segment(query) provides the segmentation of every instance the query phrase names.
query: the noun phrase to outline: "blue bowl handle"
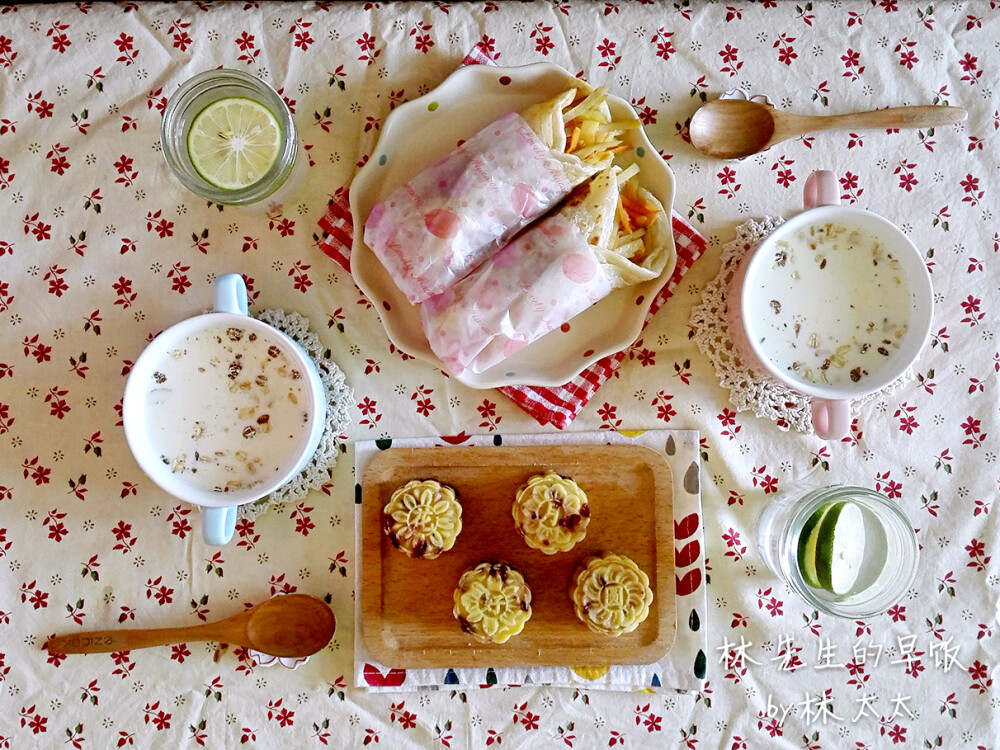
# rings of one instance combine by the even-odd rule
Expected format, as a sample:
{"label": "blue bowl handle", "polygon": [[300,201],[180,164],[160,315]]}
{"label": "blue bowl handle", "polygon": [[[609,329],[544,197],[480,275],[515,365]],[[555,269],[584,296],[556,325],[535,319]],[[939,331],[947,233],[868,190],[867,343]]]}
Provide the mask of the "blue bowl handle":
{"label": "blue bowl handle", "polygon": [[226,545],[234,535],[238,506],[230,506],[226,507],[203,508],[203,537],[206,544],[218,546]]}

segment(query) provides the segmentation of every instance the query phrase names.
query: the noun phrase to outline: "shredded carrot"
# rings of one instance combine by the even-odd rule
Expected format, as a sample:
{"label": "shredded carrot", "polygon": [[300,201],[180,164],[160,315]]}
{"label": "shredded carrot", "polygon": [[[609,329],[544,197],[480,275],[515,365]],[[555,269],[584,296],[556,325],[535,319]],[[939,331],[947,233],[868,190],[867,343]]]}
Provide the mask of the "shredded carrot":
{"label": "shredded carrot", "polygon": [[582,132],[580,126],[574,126],[571,133],[569,141],[566,148],[566,153],[571,153],[576,150],[576,149],[579,144],[580,137]]}
{"label": "shredded carrot", "polygon": [[622,200],[623,204],[628,212],[633,216],[640,215],[649,217],[657,213],[657,209],[651,204],[644,201],[638,201],[623,195]]}
{"label": "shredded carrot", "polygon": [[623,229],[625,234],[630,234],[633,230],[628,213],[624,207],[622,200],[620,198],[617,205],[617,212],[619,221]]}
{"label": "shredded carrot", "polygon": [[629,193],[631,191],[623,190],[621,195],[623,202],[631,206],[638,206],[642,205],[634,196]]}
{"label": "shredded carrot", "polygon": [[650,217],[656,214],[658,210],[655,205],[639,195],[637,190],[632,182],[626,183],[621,192],[621,197],[624,204],[629,213],[633,215],[644,215]]}

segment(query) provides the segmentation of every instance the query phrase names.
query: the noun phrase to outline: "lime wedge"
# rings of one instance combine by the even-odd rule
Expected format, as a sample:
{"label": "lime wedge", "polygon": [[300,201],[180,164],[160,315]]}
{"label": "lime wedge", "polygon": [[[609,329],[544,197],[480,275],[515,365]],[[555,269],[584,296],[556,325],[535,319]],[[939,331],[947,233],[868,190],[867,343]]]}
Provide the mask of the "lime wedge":
{"label": "lime wedge", "polygon": [[863,513],[857,504],[849,501],[837,502],[823,517],[818,525],[815,562],[816,573],[820,586],[837,595],[844,594],[851,590],[857,580],[860,573],[865,551],[865,526]]}
{"label": "lime wedge", "polygon": [[258,102],[242,97],[227,97],[209,104],[194,118],[187,137],[188,154],[193,166],[204,179],[216,187],[226,190],[237,190],[253,184],[263,177],[276,161],[280,153],[283,135],[281,127],[274,114]]}
{"label": "lime wedge", "polygon": [[815,510],[802,527],[798,539],[797,558],[800,572],[805,582],[812,586],[821,587],[816,568],[816,552],[821,522],[835,504],[831,502],[822,505]]}

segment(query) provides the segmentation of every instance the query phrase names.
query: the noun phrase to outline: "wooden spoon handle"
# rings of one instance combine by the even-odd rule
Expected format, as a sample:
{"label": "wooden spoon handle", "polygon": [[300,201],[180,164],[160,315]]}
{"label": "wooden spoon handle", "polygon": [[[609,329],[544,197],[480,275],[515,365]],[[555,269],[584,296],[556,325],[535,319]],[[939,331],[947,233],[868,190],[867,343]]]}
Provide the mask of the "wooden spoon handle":
{"label": "wooden spoon handle", "polygon": [[223,634],[213,626],[199,626],[170,628],[107,630],[86,632],[55,637],[47,642],[45,646],[49,653],[71,654],[92,653],[107,653],[195,641],[214,640]]}
{"label": "wooden spoon handle", "polygon": [[857,113],[816,117],[815,130],[855,128],[896,128],[933,127],[957,124],[965,120],[968,113],[964,108],[946,106],[910,106]]}

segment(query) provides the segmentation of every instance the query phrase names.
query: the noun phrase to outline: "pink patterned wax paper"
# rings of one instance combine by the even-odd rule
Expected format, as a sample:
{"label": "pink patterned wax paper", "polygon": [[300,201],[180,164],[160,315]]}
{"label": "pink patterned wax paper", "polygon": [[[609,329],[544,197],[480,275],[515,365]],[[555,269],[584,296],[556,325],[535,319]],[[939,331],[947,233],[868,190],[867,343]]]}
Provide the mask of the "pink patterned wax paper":
{"label": "pink patterned wax paper", "polygon": [[365,241],[413,305],[445,290],[490,257],[517,232],[567,194],[572,187],[561,163],[517,113],[510,113],[493,122],[442,159],[393,192],[373,208],[365,224]]}
{"label": "pink patterned wax paper", "polygon": [[468,370],[478,373],[496,365],[519,349],[560,326],[610,293],[611,284],[582,231],[559,214],[554,214],[523,234],[463,280],[444,292],[425,301],[421,306],[421,319],[432,350],[454,374]]}

